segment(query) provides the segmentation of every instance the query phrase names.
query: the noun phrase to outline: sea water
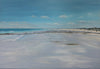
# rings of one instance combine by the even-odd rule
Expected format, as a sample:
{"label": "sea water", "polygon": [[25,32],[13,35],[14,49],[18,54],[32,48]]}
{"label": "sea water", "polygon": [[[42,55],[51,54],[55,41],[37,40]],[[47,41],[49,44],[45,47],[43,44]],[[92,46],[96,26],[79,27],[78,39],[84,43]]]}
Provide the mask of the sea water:
{"label": "sea water", "polygon": [[37,32],[41,31],[45,31],[49,29],[36,28],[32,29],[26,28],[9,28],[11,29],[7,28],[5,29],[0,29],[0,34],[11,33],[29,33],[36,32],[37,30]]}

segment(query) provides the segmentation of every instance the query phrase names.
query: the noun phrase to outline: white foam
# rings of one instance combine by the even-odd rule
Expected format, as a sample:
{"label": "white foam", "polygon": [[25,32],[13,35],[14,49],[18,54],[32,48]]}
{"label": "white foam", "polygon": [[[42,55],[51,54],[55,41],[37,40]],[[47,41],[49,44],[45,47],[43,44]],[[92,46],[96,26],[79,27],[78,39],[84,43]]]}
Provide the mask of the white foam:
{"label": "white foam", "polygon": [[22,38],[24,35],[20,35],[16,37],[16,36],[13,37],[13,34],[12,36],[9,36],[14,38],[10,38],[8,37],[9,38],[4,38],[3,41],[16,41]]}

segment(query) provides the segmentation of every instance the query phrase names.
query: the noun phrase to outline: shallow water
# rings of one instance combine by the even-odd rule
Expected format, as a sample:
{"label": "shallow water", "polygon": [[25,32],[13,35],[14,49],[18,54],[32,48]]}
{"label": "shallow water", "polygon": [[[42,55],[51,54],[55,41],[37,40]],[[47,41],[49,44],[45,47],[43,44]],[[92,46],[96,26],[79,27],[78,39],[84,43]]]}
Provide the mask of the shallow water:
{"label": "shallow water", "polygon": [[28,33],[37,32],[42,31],[40,32],[45,31],[50,29],[37,28],[8,28],[2,29],[1,27],[0,32],[0,34],[10,33],[8,34],[12,33],[16,34],[14,33]]}
{"label": "shallow water", "polygon": [[44,69],[63,69],[70,68],[74,69],[81,68],[100,68],[100,54],[99,56],[100,50],[100,35],[98,34],[89,34],[73,33],[42,33],[44,34],[40,34],[22,35],[0,35],[0,68],[25,68]]}

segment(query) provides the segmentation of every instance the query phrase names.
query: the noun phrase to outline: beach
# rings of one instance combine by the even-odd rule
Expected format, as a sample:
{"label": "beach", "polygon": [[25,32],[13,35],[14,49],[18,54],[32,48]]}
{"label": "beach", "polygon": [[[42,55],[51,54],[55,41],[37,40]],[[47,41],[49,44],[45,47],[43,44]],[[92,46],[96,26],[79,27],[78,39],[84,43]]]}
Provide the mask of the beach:
{"label": "beach", "polygon": [[0,35],[0,68],[25,68],[42,69],[65,69],[69,68],[73,69],[88,68],[100,68],[100,35],[98,30],[98,32],[92,31],[91,33],[91,31],[81,30],[73,31],[67,30],[67,33],[65,28],[60,30],[40,33],[22,34],[12,34]]}

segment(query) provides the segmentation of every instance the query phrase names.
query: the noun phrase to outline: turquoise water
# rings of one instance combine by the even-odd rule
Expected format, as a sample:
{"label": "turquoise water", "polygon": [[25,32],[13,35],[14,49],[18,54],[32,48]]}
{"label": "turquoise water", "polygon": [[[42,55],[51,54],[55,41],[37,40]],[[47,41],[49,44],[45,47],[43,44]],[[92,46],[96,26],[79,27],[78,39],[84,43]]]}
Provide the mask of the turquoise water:
{"label": "turquoise water", "polygon": [[7,33],[30,33],[38,31],[46,31],[48,29],[44,29],[38,28],[31,29],[23,28],[25,29],[21,28],[20,29],[14,28],[15,29],[11,28],[13,29],[0,29],[0,33],[4,33],[2,34]]}

